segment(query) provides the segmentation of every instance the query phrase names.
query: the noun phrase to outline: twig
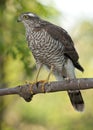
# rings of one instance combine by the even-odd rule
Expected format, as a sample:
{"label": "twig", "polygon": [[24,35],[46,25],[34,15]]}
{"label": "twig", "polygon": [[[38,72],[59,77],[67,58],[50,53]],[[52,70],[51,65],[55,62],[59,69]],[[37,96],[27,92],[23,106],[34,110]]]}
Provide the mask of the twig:
{"label": "twig", "polygon": [[67,80],[60,82],[62,81],[58,82],[54,82],[46,83],[44,86],[44,90],[45,88],[44,92],[42,91],[42,87],[43,83],[39,81],[38,83],[34,84],[30,84],[30,83],[28,84],[17,86],[13,88],[6,88],[0,89],[0,96],[15,94],[19,95],[25,99],[25,101],[30,102],[33,96],[33,95],[41,93],[47,93],[53,92],[64,91],[71,90],[75,90],[79,89],[80,90],[89,89],[93,88],[93,78],[84,78],[80,79],[77,79]]}

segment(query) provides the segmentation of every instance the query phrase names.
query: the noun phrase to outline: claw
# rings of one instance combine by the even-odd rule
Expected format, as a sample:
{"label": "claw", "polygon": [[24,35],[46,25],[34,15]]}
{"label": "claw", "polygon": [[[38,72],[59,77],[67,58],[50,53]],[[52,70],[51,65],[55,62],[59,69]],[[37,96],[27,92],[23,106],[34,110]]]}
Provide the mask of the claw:
{"label": "claw", "polygon": [[42,92],[45,92],[45,85],[47,82],[47,80],[41,80],[38,82],[42,83],[42,87],[41,88]]}
{"label": "claw", "polygon": [[33,83],[29,81],[25,81],[25,83],[30,85],[30,91],[32,95],[33,93],[33,87],[34,81]]}

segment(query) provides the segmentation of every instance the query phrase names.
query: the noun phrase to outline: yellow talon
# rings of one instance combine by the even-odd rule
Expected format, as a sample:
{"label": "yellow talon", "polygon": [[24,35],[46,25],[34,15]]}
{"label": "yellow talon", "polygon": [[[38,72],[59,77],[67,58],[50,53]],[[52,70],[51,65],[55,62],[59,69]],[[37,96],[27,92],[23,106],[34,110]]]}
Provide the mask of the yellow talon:
{"label": "yellow talon", "polygon": [[30,89],[32,95],[33,94],[32,87],[34,83],[27,81],[25,81],[25,83],[30,85]]}
{"label": "yellow talon", "polygon": [[33,93],[33,85],[34,84],[30,83],[30,91],[32,95]]}
{"label": "yellow talon", "polygon": [[37,82],[42,83],[42,87],[41,88],[42,92],[45,92],[45,87],[44,87],[47,82],[46,80],[41,80]]}

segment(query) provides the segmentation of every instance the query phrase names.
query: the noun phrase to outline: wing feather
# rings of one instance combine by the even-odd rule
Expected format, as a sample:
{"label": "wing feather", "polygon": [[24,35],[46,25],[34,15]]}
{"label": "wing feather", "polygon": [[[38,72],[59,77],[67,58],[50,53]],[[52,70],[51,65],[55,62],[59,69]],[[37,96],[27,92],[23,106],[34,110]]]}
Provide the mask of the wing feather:
{"label": "wing feather", "polygon": [[80,64],[78,62],[79,57],[77,52],[74,46],[74,44],[69,34],[62,28],[58,26],[46,21],[42,21],[40,27],[41,28],[45,29],[51,36],[53,38],[56,40],[60,41],[64,47],[64,55],[72,60],[73,63],[75,67],[82,71],[84,71],[84,70]]}
{"label": "wing feather", "polygon": [[44,26],[46,31],[52,36],[50,37],[52,37],[56,40],[60,41],[60,43],[62,43],[64,47],[64,55],[68,56],[73,62],[77,62],[79,58],[77,51],[75,49],[74,44],[71,38],[67,32],[62,28],[53,24],[46,22],[46,26]]}

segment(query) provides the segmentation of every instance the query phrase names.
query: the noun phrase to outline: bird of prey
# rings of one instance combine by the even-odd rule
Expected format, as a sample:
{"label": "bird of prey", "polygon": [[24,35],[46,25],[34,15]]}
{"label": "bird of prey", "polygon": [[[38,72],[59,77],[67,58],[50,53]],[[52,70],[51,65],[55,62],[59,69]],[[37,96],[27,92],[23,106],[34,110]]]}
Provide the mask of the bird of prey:
{"label": "bird of prey", "polygon": [[[58,81],[62,81],[66,79],[65,78],[71,79],[75,79],[76,78],[75,73],[75,68],[83,72],[84,70],[82,66],[80,65],[78,61],[79,57],[77,52],[74,46],[74,44],[71,38],[67,32],[62,28],[49,22],[42,19],[38,16],[35,14],[31,12],[25,12],[27,13],[23,13],[18,17],[18,21],[23,23],[25,27],[26,31],[26,38],[28,43],[28,47],[29,47],[36,61],[36,65],[38,69],[37,79],[39,74],[39,73],[43,65],[50,70],[50,74],[52,72]],[[75,91],[70,90],[66,93],[68,93],[70,100],[74,108],[78,111],[83,111],[84,109],[84,102],[80,91],[79,90],[75,90]],[[48,77],[49,79],[49,76]]]}

